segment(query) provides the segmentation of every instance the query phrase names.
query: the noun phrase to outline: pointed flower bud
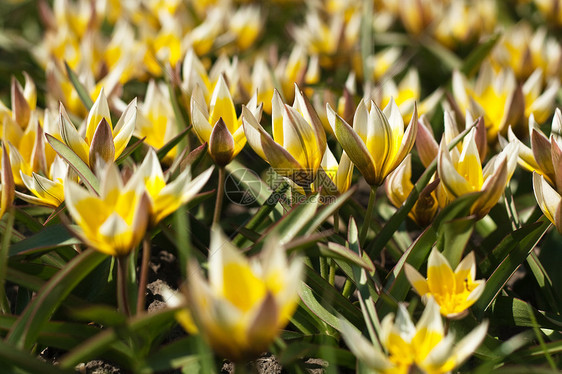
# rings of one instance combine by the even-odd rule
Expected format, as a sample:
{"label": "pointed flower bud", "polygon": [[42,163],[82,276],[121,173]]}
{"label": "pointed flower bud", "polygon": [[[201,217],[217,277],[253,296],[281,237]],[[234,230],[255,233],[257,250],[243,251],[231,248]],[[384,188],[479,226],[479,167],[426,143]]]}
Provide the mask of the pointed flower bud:
{"label": "pointed flower bud", "polygon": [[410,123],[405,131],[404,122],[396,104],[392,100],[382,112],[371,100],[371,107],[369,111],[364,101],[360,102],[356,110],[352,127],[339,116],[331,107],[327,107],[329,121],[339,142],[351,160],[363,175],[369,185],[381,185],[388,174],[394,170],[403,160],[413,147],[418,127],[417,111],[415,109]]}
{"label": "pointed flower bud", "polygon": [[284,104],[278,92],[274,94],[272,104],[272,125],[273,137],[267,133],[259,123],[259,119],[254,116],[248,108],[243,107],[243,124],[248,142],[257,154],[272,166],[279,175],[289,178],[299,185],[308,188],[315,178],[326,148],[326,136],[319,118],[311,105],[300,90],[295,85],[295,100],[293,106]]}
{"label": "pointed flower bud", "polygon": [[[213,92],[209,106],[207,106],[201,87],[197,85],[193,93],[191,101],[191,116],[194,130],[201,141],[209,143],[208,151],[212,158],[218,165],[223,166],[229,163],[242,149],[246,143],[246,138],[242,124],[242,118],[237,117],[234,105],[227,85],[223,75],[221,75],[218,80]],[[254,97],[248,104],[249,111],[261,118],[261,107],[257,106],[256,98]]]}
{"label": "pointed flower bud", "polygon": [[6,211],[12,204],[14,199],[15,193],[15,186],[10,160],[5,146],[3,143],[2,147],[1,160],[0,183],[0,219]]}

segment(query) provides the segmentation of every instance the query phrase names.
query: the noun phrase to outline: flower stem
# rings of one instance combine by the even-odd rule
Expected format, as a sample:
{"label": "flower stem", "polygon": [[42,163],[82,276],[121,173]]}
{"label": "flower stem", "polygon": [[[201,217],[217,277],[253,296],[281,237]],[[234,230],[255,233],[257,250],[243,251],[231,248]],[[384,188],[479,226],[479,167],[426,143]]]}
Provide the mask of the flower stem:
{"label": "flower stem", "polygon": [[7,214],[7,219],[4,233],[3,233],[1,245],[0,250],[0,310],[2,314],[10,314],[10,307],[9,302],[6,296],[5,289],[5,283],[7,271],[7,267],[8,255],[12,233],[15,216],[15,209],[13,206],[8,209]]}
{"label": "flower stem", "polygon": [[368,204],[363,224],[360,235],[360,244],[364,247],[367,234],[369,229],[372,216],[375,204],[376,198],[377,186],[372,186],[371,190]]}
{"label": "flower stem", "polygon": [[213,219],[213,224],[218,224],[220,218],[222,206],[224,195],[225,173],[225,169],[222,165],[219,169],[219,177],[217,189],[216,201]]}
{"label": "flower stem", "polygon": [[125,255],[117,258],[118,265],[117,274],[117,285],[118,309],[122,312],[129,318],[130,314],[127,285],[128,261],[129,255]]}
{"label": "flower stem", "polygon": [[141,264],[138,289],[137,304],[136,312],[139,314],[143,312],[145,308],[145,297],[146,289],[148,281],[148,271],[149,263],[151,255],[151,243],[150,238],[147,234],[143,241],[142,260]]}
{"label": "flower stem", "polygon": [[336,210],[333,215],[333,221],[334,233],[337,234],[338,234],[339,230],[339,210]]}

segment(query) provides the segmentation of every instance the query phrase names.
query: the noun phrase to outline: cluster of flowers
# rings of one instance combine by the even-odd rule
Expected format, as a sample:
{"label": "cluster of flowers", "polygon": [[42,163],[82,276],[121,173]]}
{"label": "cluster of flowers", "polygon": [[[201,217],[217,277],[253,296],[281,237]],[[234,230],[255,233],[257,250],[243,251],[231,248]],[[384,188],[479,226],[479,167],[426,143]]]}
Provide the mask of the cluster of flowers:
{"label": "cluster of flowers", "polygon": [[[298,192],[339,195],[351,188],[355,166],[374,191],[383,184],[390,203],[400,208],[414,189],[412,178],[412,148],[424,166],[438,165],[432,182],[423,190],[409,215],[420,226],[428,226],[439,211],[459,197],[480,191],[470,210],[478,219],[487,215],[501,197],[518,164],[532,172],[536,201],[548,219],[562,232],[562,178],[560,174],[562,114],[556,109],[549,139],[538,127],[552,116],[561,78],[562,49],[543,27],[536,30],[524,22],[509,26],[497,25],[495,1],[428,0],[378,1],[317,1],[307,5],[303,23],[288,25],[295,46],[280,54],[259,37],[267,27],[264,16],[268,10],[296,6],[279,1],[263,6],[225,1],[167,1],[55,0],[52,8],[41,2],[40,11],[46,27],[42,44],[33,52],[47,74],[46,108],[38,108],[36,83],[26,74],[24,87],[14,77],[11,88],[11,106],[0,103],[2,154],[0,215],[9,210],[15,198],[56,209],[63,203],[77,226],[76,235],[88,246],[119,259],[129,255],[153,226],[198,194],[214,172],[212,167],[192,179],[189,155],[178,146],[166,147],[182,130],[173,105],[183,106],[196,134],[221,173],[247,144]],[[259,258],[247,259],[224,237],[216,220],[211,232],[207,284],[199,268],[192,264],[185,296],[169,295],[173,302],[183,307],[176,317],[189,333],[202,333],[217,353],[236,361],[250,358],[267,348],[297,307],[297,290],[304,264],[300,258],[289,259],[275,238],[268,240]],[[429,256],[426,280],[415,268],[406,266],[406,277],[428,306],[416,327],[401,304],[394,322],[391,315],[382,320],[381,347],[367,342],[353,327],[343,321],[340,329],[350,349],[369,366],[381,372],[406,372],[413,364],[427,372],[448,372],[464,361],[483,340],[488,326],[484,322],[452,348],[453,337],[445,333],[442,318],[461,318],[484,290],[484,280],[476,280],[474,254],[467,255],[453,271],[446,258],[436,248]],[[397,28],[416,43],[438,42],[442,48],[456,49],[497,32],[502,35],[474,78],[457,69],[452,72],[449,101],[442,100],[445,86],[422,98],[419,72],[412,66],[398,83],[392,79],[407,62],[400,47],[392,46],[374,53],[359,46],[364,25],[368,36]],[[148,148],[140,166],[119,167],[134,136]],[[148,82],[143,101],[122,102],[125,83],[135,80]],[[550,22],[561,23],[560,1],[534,1]],[[430,114],[440,102],[444,107],[442,138],[436,141]],[[344,66],[349,73],[344,87],[316,87]],[[515,136],[522,124],[528,123],[531,149]],[[75,72],[80,88],[68,72]],[[156,81],[164,75],[170,84]],[[487,159],[489,148],[498,152]],[[113,122],[112,112],[120,116]]]}

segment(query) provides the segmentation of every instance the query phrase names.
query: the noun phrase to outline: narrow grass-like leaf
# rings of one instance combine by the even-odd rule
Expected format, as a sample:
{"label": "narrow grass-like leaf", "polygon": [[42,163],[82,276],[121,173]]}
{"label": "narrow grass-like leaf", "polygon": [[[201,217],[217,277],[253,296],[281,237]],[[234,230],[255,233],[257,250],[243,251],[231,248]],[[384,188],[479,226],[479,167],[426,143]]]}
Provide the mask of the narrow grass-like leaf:
{"label": "narrow grass-like leaf", "polygon": [[0,360],[2,363],[2,372],[11,372],[17,368],[22,371],[33,374],[37,373],[46,374],[53,374],[74,373],[74,370],[64,370],[51,365],[36,358],[32,355],[28,353],[16,348],[0,339]]}
{"label": "narrow grass-like leaf", "polygon": [[271,230],[267,232],[267,236],[275,235],[279,238],[281,243],[288,243],[292,239],[315,217],[319,203],[318,195],[309,196],[306,201],[296,206],[287,213],[280,221],[273,225]]}
{"label": "narrow grass-like leaf", "polygon": [[182,140],[188,133],[191,127],[192,126],[189,126],[181,131],[181,132],[169,141],[159,149],[158,148],[157,155],[159,160],[162,160],[175,146],[179,144]]}
{"label": "narrow grass-like leaf", "polygon": [[[313,233],[320,225],[341,208],[342,205],[352,196],[356,189],[352,188],[347,191],[339,196],[334,201],[329,204],[324,206],[319,210],[317,215],[306,226],[303,235],[309,235]],[[319,198],[322,199],[322,197]]]}
{"label": "narrow grass-like leaf", "polygon": [[322,243],[319,244],[320,252],[322,255],[336,259],[342,260],[352,265],[356,265],[366,269],[370,272],[374,272],[374,265],[368,257],[364,257],[359,255],[353,251],[339,244],[330,241],[327,245]]}
{"label": "narrow grass-like leaf", "polygon": [[475,218],[473,217],[467,217],[444,223],[439,231],[439,237],[436,245],[447,259],[450,265],[453,269],[457,266],[463,256],[463,253],[468,242],[474,230]]}
{"label": "narrow grass-like leaf", "polygon": [[[267,216],[273,211],[281,197],[289,187],[289,183],[283,182],[278,186],[276,190],[272,192],[270,196],[265,201],[255,215],[251,218],[243,229],[249,230],[253,230],[266,220]],[[244,235],[241,233],[234,238],[233,243],[236,245],[241,246],[244,242]]]}
{"label": "narrow grass-like leaf", "polygon": [[533,230],[529,232],[523,228],[515,231],[501,242],[499,246],[501,252],[508,253],[504,259],[494,271],[487,281],[485,289],[479,300],[475,303],[474,308],[480,314],[487,310],[496,296],[517,269],[527,257],[550,226],[550,222],[545,218],[543,220],[531,225]]}
{"label": "narrow grass-like leaf", "polygon": [[181,368],[185,371],[191,365],[198,365],[201,358],[197,353],[197,341],[198,337],[194,336],[188,336],[188,337],[177,340],[165,346],[151,354],[146,360],[146,368],[154,372],[168,371]]}
{"label": "narrow grass-like leaf", "polygon": [[[70,322],[48,322],[41,333],[38,338],[38,343],[54,348],[69,350],[75,347],[86,339],[90,338],[100,332],[100,328],[92,325]],[[12,315],[0,315],[0,331],[7,332],[16,320],[17,317]]]}
{"label": "narrow grass-like leaf", "polygon": [[494,34],[487,40],[474,49],[472,51],[467,58],[465,58],[460,70],[464,75],[469,76],[473,74],[480,66],[482,62],[486,59],[500,38],[502,33],[498,32]]}
{"label": "narrow grass-like leaf", "polygon": [[328,282],[312,269],[307,267],[306,272],[306,283],[319,300],[320,304],[326,304],[334,308],[334,310],[346,319],[359,328],[363,326],[364,322],[360,311],[351,301],[346,298]]}
{"label": "narrow grass-like leaf", "polygon": [[91,305],[84,308],[78,307],[70,311],[71,315],[77,320],[80,320],[86,322],[95,322],[106,327],[117,326],[123,325],[126,321],[125,315],[119,312],[113,307],[101,305]]}
{"label": "narrow grass-like leaf", "polygon": [[70,67],[66,61],[64,61],[65,67],[69,79],[77,93],[80,99],[88,111],[90,111],[94,103],[89,94],[87,90],[84,86],[80,81],[77,75]]}
{"label": "narrow grass-like leaf", "polygon": [[22,255],[27,255],[40,253],[51,248],[63,246],[67,246],[76,244],[80,244],[80,241],[73,236],[66,228],[65,225],[54,225],[48,226],[38,233],[12,245],[9,250],[9,256]]}
{"label": "narrow grass-like leaf", "polygon": [[[294,362],[303,358],[312,357],[319,357],[326,356],[323,352],[326,348],[327,344],[317,344],[306,342],[293,342],[278,354],[278,359],[281,364],[285,366],[289,365]],[[330,358],[328,362],[337,363],[337,366],[352,369],[355,367],[355,358],[353,354],[346,350],[332,346],[330,350]]]}
{"label": "narrow grass-like leaf", "polygon": [[[111,328],[103,331],[90,339],[85,341],[63,356],[60,361],[61,368],[71,368],[81,362],[85,362],[92,358],[96,357],[102,353],[114,348],[113,344],[117,343],[121,339],[126,339],[126,336],[119,335],[116,329]],[[126,331],[130,335],[141,333],[151,335],[161,334],[164,328],[174,322],[174,316],[175,310],[171,309],[164,309],[164,310],[148,314],[142,314],[129,320]],[[126,330],[120,329],[121,334]]]}
{"label": "narrow grass-like leaf", "polygon": [[[380,252],[405,220],[409,212],[413,207],[417,201],[420,193],[427,185],[430,181],[437,168],[437,160],[435,159],[426,169],[414,186],[410,194],[404,203],[388,221],[381,231],[377,235],[376,237],[365,250],[368,255],[372,258],[376,258]],[[476,126],[477,122],[463,131],[448,144],[448,149],[450,150],[455,146],[469,133],[472,128]]]}
{"label": "narrow grass-like leaf", "polygon": [[303,302],[318,318],[337,330],[341,329],[338,317],[336,316],[337,312],[333,308],[331,305],[324,305],[318,301],[314,295],[314,292],[310,286],[303,282],[301,282],[298,292],[300,297]]}
{"label": "narrow grass-like leaf", "polygon": [[560,302],[557,300],[560,299],[556,296],[556,292],[551,279],[535,252],[531,252],[529,257],[527,259],[527,263],[540,288],[542,294],[545,299],[552,310],[559,313],[560,309]]}
{"label": "narrow grass-like leaf", "polygon": [[29,349],[35,342],[42,328],[65,298],[69,295],[76,285],[101,263],[108,256],[90,249],[88,249],[72,260],[49,281],[44,286],[18,319],[8,334],[6,341],[16,347]]}
{"label": "narrow grass-like leaf", "polygon": [[421,45],[424,47],[440,61],[444,64],[441,64],[446,67],[451,71],[461,68],[463,64],[462,60],[452,52],[444,46],[432,38],[427,36],[420,39]]}
{"label": "narrow grass-like leaf", "polygon": [[[269,186],[253,171],[244,166],[236,160],[232,160],[226,167],[229,176],[240,182],[240,186],[243,187],[245,192],[246,192],[256,199],[256,204],[263,205],[268,200],[273,192]],[[283,207],[279,204],[276,204],[273,212],[278,220],[284,213]]]}
{"label": "narrow grass-like leaf", "polygon": [[530,317],[529,312],[529,307],[532,310],[535,320],[542,328],[546,328],[554,330],[558,330],[562,329],[562,317],[556,314],[537,310],[528,303],[520,299],[507,296],[498,295],[494,300],[490,306],[490,318],[492,318],[494,324],[508,326],[533,327],[533,321]]}
{"label": "narrow grass-like leaf", "polygon": [[121,154],[115,161],[116,165],[121,165],[125,160],[130,155],[142,145],[146,137],[143,137],[145,138],[139,139],[125,149]]}
{"label": "narrow grass-like leaf", "polygon": [[100,189],[99,181],[90,169],[75,152],[62,142],[49,134],[44,134],[48,142],[57,153],[58,155],[62,157],[79,176],[89,189],[99,194],[99,187]]}

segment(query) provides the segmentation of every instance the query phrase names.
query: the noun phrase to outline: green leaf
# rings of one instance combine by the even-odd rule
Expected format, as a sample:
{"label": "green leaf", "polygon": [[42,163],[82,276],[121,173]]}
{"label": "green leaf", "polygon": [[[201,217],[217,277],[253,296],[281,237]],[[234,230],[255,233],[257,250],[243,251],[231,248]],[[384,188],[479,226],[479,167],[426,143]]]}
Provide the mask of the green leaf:
{"label": "green leaf", "polygon": [[[421,192],[431,180],[437,168],[437,160],[435,159],[426,169],[414,186],[410,194],[404,203],[388,221],[381,231],[377,235],[375,239],[365,249],[366,253],[372,258],[376,258],[404,221],[410,211],[416,203]],[[448,149],[450,150],[464,138],[477,123],[475,122],[473,125],[466,129],[451,141],[448,145]]]}
{"label": "green leaf", "polygon": [[301,359],[311,357],[320,357],[331,363],[330,366],[354,369],[356,362],[354,355],[350,351],[335,347],[336,343],[326,344],[317,344],[306,342],[292,342],[286,348],[277,355],[280,363],[284,366],[289,365]]}
{"label": "green leaf", "polygon": [[289,242],[311,221],[315,218],[317,210],[320,204],[318,195],[312,195],[306,199],[303,203],[295,206],[279,221],[275,225],[271,226],[271,230],[267,232],[267,236],[275,235],[279,238],[281,245]]}
{"label": "green leaf", "polygon": [[321,255],[344,261],[352,265],[356,265],[366,269],[370,272],[374,272],[374,265],[370,259],[366,255],[365,257],[361,256],[353,251],[339,244],[330,241],[327,245],[322,243],[319,244],[320,251]]}
{"label": "green leaf", "polygon": [[451,71],[462,68],[462,60],[456,55],[444,46],[429,36],[425,36],[420,39],[421,45],[427,49],[431,53],[440,61],[444,64],[441,64],[446,67]]}
{"label": "green leaf", "polygon": [[91,98],[87,90],[81,82],[76,74],[70,67],[66,61],[64,61],[65,67],[69,79],[77,93],[80,99],[88,111],[90,111],[94,103]]}
{"label": "green leaf", "polygon": [[439,237],[436,245],[446,258],[453,269],[457,266],[461,259],[466,246],[474,230],[475,218],[473,217],[467,217],[444,223],[438,235]]}
{"label": "green leaf", "polygon": [[143,138],[138,140],[134,143],[127,147],[115,161],[116,165],[121,165],[125,160],[130,155],[142,145],[145,138]]}
{"label": "green leaf", "polygon": [[[342,206],[354,193],[356,190],[356,188],[352,188],[340,195],[334,201],[327,205],[323,206],[311,221],[306,225],[304,230],[303,235],[309,235],[313,233],[317,228],[331,216],[333,216]],[[322,196],[319,198],[322,199]]]}
{"label": "green leaf", "polygon": [[490,312],[489,314],[493,321],[494,325],[533,327],[534,323],[529,314],[529,307],[533,312],[536,322],[543,328],[558,330],[562,330],[562,317],[556,314],[537,310],[528,303],[520,299],[507,296],[498,295],[489,307]]}
{"label": "green leaf", "polygon": [[303,282],[301,282],[298,292],[300,297],[303,302],[310,310],[318,318],[337,330],[341,329],[340,328],[340,323],[338,317],[336,316],[337,312],[333,308],[331,305],[324,305],[317,300],[314,295],[314,292],[310,286]]}
{"label": "green leaf", "polygon": [[[226,166],[226,170],[229,172],[228,176],[233,178],[240,182],[240,183],[248,194],[255,198],[257,204],[262,205],[268,200],[273,192],[268,184],[263,181],[255,172],[247,168],[235,159]],[[281,204],[277,203],[273,211],[275,218],[278,219],[284,214],[284,210]]]}
{"label": "green leaf", "polygon": [[86,307],[78,307],[70,311],[70,313],[75,319],[86,322],[95,322],[101,325],[109,327],[114,326],[119,326],[124,324],[126,320],[125,315],[116,310],[115,307],[102,305],[90,305]]}
{"label": "green leaf", "polygon": [[88,249],[69,262],[66,267],[58,272],[46,283],[16,322],[5,340],[16,347],[29,349],[35,342],[43,326],[51,317],[58,307],[80,281],[84,278],[102,262],[108,256],[90,249]]}
{"label": "green leaf", "polygon": [[251,232],[267,219],[267,217],[275,208],[281,197],[289,187],[289,183],[283,182],[271,194],[265,201],[260,208],[256,213],[249,221],[240,231],[241,233],[236,236],[232,242],[238,246],[241,246],[244,242],[244,236],[243,232],[247,230],[251,230]]}
{"label": "green leaf", "polygon": [[60,156],[69,163],[70,167],[76,172],[89,189],[99,194],[100,185],[97,178],[86,164],[74,151],[65,144],[51,135],[49,134],[45,134],[46,139],[56,152]]}
{"label": "green leaf", "polygon": [[26,352],[20,350],[0,339],[0,360],[2,363],[2,371],[7,373],[10,372],[15,372],[15,368],[17,368],[31,374],[39,373],[46,374],[51,374],[74,373],[74,370],[64,370],[48,364],[48,363],[41,361],[34,356]]}
{"label": "green leaf", "polygon": [[27,255],[40,253],[51,248],[63,246],[67,246],[82,243],[77,239],[68,231],[64,225],[52,225],[46,227],[41,231],[34,235],[12,245],[9,250],[9,256],[22,255]]}
{"label": "green leaf", "polygon": [[[333,309],[337,314],[341,315],[357,327],[363,326],[364,322],[360,311],[351,301],[346,298],[328,282],[312,269],[308,267],[306,269],[306,284],[311,290],[313,294],[317,295],[316,298],[321,301],[320,303],[330,309]],[[311,306],[303,299],[309,308]]]}
{"label": "green leaf", "polygon": [[[197,353],[197,341],[198,337],[194,336],[188,336],[188,337],[177,340],[157,350],[146,359],[146,366],[154,372],[169,371],[175,369],[184,368],[193,365],[199,367],[200,356]],[[201,372],[199,369],[195,372]]]}
{"label": "green leaf", "polygon": [[[395,266],[387,278],[385,285],[385,289],[394,300],[399,301],[403,301],[410,289],[410,285],[403,271],[404,265],[407,262],[415,268],[420,269],[428,256],[438,237],[438,233],[443,230],[442,226],[459,216],[466,215],[474,202],[479,196],[479,194],[468,194],[458,198],[441,211],[434,221],[434,223],[424,231],[404,254]],[[381,317],[391,312],[394,305],[388,303],[386,299],[382,298],[377,302],[377,309]]]}
{"label": "green leaf", "polygon": [[157,155],[159,160],[162,160],[168,153],[170,151],[178,144],[181,142],[184,137],[188,134],[191,127],[191,125],[183,130],[159,149],[158,148]]}
{"label": "green leaf", "polygon": [[501,36],[501,32],[497,32],[491,36],[485,41],[472,50],[472,51],[469,55],[464,61],[460,70],[465,76],[469,76],[473,74],[480,66],[482,62],[486,59],[493,49]]}
{"label": "green leaf", "polygon": [[78,364],[98,356],[107,351],[117,349],[130,358],[133,363],[138,352],[128,352],[121,349],[120,339],[127,339],[126,333],[138,340],[141,336],[145,338],[145,344],[150,345],[151,338],[161,333],[171,326],[175,321],[174,319],[175,309],[164,309],[164,310],[148,314],[144,314],[131,318],[125,329],[119,329],[119,334],[117,329],[112,328],[101,331],[100,333],[87,340],[64,355],[59,362],[60,367],[65,368],[72,368]]}
{"label": "green leaf", "polygon": [[507,253],[503,260],[487,280],[485,290],[473,308],[477,313],[481,314],[488,309],[494,299],[519,266],[522,264],[550,226],[550,222],[543,217],[542,221],[524,227],[515,231],[505,238],[493,252]]}

